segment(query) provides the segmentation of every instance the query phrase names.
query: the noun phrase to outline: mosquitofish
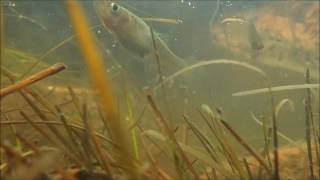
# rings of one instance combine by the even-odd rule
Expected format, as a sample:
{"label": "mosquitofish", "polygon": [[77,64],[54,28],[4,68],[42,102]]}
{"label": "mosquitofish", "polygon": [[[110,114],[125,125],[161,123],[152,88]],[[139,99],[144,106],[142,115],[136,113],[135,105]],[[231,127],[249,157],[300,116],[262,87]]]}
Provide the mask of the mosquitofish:
{"label": "mosquitofish", "polygon": [[250,20],[248,23],[248,37],[250,45],[253,50],[260,50],[264,48],[264,45],[258,32],[257,31],[254,23],[253,20]]}
{"label": "mosquitofish", "polygon": [[255,24],[253,20],[249,20],[248,23],[248,38],[251,48],[251,52],[250,52],[252,61],[253,60],[257,60],[258,55],[260,50],[262,50],[264,47],[264,45],[260,36],[256,29]]}
{"label": "mosquitofish", "polygon": [[144,21],[149,22],[155,22],[169,24],[177,24],[181,23],[181,20],[177,19],[173,19],[159,18],[155,18],[149,17],[151,18],[142,18]]}
{"label": "mosquitofish", "polygon": [[245,23],[245,20],[244,20],[240,18],[226,18],[222,20],[221,23],[221,24],[233,22],[241,23],[241,24]]}
{"label": "mosquitofish", "polygon": [[121,45],[134,54],[141,57],[146,60],[150,60],[150,57],[155,57],[154,44],[156,44],[158,53],[160,57],[161,62],[165,60],[165,63],[170,65],[175,64],[179,68],[184,66],[184,61],[179,57],[172,52],[166,44],[159,36],[158,34],[154,32],[153,35],[151,29],[147,23],[141,18],[137,16],[124,7],[117,3],[109,0],[94,0],[94,8],[97,14],[105,28],[110,32],[116,36]]}

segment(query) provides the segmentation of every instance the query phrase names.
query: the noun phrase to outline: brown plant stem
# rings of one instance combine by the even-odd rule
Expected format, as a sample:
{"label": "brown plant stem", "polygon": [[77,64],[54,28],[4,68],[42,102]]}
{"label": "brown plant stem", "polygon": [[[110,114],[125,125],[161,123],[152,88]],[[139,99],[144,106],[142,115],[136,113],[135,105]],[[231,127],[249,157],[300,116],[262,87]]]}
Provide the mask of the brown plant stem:
{"label": "brown plant stem", "polygon": [[242,139],[237,132],[235,132],[231,126],[225,121],[224,120],[220,120],[223,125],[237,141],[252,155],[265,169],[268,173],[271,173],[271,169],[270,168],[258,153],[257,153]]}
{"label": "brown plant stem", "polygon": [[65,65],[58,63],[33,75],[25,79],[8,86],[9,87],[2,88],[0,92],[0,98],[2,98],[27,86],[43,79],[47,78],[47,77],[57,73],[65,69],[66,67]]}

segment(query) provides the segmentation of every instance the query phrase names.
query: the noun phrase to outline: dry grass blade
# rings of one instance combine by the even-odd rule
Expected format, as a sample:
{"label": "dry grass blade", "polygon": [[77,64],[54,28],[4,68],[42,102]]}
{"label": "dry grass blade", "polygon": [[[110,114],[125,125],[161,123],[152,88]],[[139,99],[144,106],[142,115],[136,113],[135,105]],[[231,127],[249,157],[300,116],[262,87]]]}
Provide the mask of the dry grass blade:
{"label": "dry grass blade", "polygon": [[[22,89],[29,94],[43,106],[49,111],[53,113],[58,117],[55,113],[55,110],[53,106],[39,93],[33,89],[29,87],[26,87]],[[7,77],[12,83],[15,83],[18,78],[15,74],[11,72],[7,69],[1,66],[1,73]]]}
{"label": "dry grass blade", "polygon": [[254,72],[255,72],[263,77],[266,77],[266,73],[260,69],[254,66],[247,63],[231,60],[221,59],[217,59],[219,60],[213,60],[203,61],[186,67],[180,70],[169,76],[164,80],[152,89],[155,91],[160,87],[164,85],[164,84],[173,80],[179,76],[185,73],[198,68],[203,67],[210,65],[217,64],[223,64],[234,65],[245,68]]}
{"label": "dry grass blade", "polygon": [[153,110],[156,115],[156,120],[157,120],[159,125],[161,125],[160,128],[168,135],[170,139],[175,145],[184,162],[185,162],[188,168],[193,175],[195,179],[199,180],[200,179],[197,173],[190,162],[186,155],[181,148],[176,139],[174,134],[165,121],[161,113],[150,95],[148,95],[147,98]]}
{"label": "dry grass blade", "polygon": [[65,69],[66,68],[65,65],[61,64],[56,64],[52,66],[33,75],[27,78],[9,86],[2,89],[1,89],[0,93],[0,97],[1,99],[7,95],[8,95],[29,85],[36,82],[46,78],[49,76],[53,75]]}

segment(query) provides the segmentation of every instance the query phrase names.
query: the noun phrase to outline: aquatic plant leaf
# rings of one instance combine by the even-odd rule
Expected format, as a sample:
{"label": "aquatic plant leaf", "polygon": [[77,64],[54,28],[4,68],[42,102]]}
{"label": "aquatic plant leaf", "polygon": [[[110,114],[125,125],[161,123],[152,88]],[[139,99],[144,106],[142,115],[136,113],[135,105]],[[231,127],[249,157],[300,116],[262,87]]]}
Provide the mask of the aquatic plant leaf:
{"label": "aquatic plant leaf", "polygon": [[[289,85],[281,86],[271,87],[271,91],[273,92],[284,91],[293,90],[308,89],[312,88],[315,89],[319,89],[320,85],[320,84],[298,84],[294,85]],[[232,96],[244,96],[258,94],[264,93],[268,93],[269,91],[269,89],[267,88],[260,88],[262,89],[257,89],[249,90],[233,93]]]}
{"label": "aquatic plant leaf", "polygon": [[279,113],[283,106],[287,104],[289,106],[290,110],[290,111],[294,111],[295,107],[294,109],[294,104],[292,100],[288,99],[284,99],[280,101],[277,105],[275,109],[275,113],[278,118]]}
{"label": "aquatic plant leaf", "polygon": [[[217,164],[212,161],[210,157],[203,152],[192,147],[188,145],[178,142],[181,147],[184,151],[200,160],[210,166],[213,167],[221,173],[222,174],[231,176],[230,175],[230,173],[224,169],[222,164]],[[161,141],[165,142],[167,138],[161,133],[157,131],[153,130],[146,130],[144,131],[143,131],[142,135],[145,135],[156,139]],[[221,161],[220,163],[222,163]]]}
{"label": "aquatic plant leaf", "polygon": [[155,91],[160,87],[169,82],[170,82],[179,76],[180,76],[183,74],[201,67],[205,67],[209,65],[220,64],[234,65],[245,68],[252,71],[257,73],[258,74],[263,77],[265,77],[267,76],[265,72],[262,70],[254,66],[244,62],[234,61],[235,60],[222,59],[218,59],[216,60],[212,60],[202,61],[189,66],[183,68],[173,74],[169,76],[164,80],[153,88],[153,91]]}

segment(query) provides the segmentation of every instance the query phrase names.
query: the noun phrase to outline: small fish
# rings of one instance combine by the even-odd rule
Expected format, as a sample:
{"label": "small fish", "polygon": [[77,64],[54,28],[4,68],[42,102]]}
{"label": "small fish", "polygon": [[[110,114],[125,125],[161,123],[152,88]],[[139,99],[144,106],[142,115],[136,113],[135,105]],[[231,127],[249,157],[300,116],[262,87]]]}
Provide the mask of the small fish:
{"label": "small fish", "polygon": [[245,23],[245,20],[244,20],[240,18],[226,18],[222,20],[221,23],[222,24],[233,22],[236,22],[241,24]]}
{"label": "small fish", "polygon": [[264,47],[264,45],[259,34],[256,29],[255,25],[252,19],[248,21],[248,38],[251,48],[251,52],[250,52],[252,61],[253,60],[257,60],[258,54],[259,56],[259,51],[263,49]]}
{"label": "small fish", "polygon": [[248,37],[250,45],[253,50],[260,50],[264,48],[264,45],[258,32],[257,31],[254,23],[253,20],[250,20],[248,23]]}
{"label": "small fish", "polygon": [[178,24],[182,22],[183,21],[179,19],[175,19],[159,18],[155,18],[149,17],[151,18],[141,18],[146,22],[155,22],[159,23],[172,24]]}
{"label": "small fish", "polygon": [[[115,2],[108,0],[94,0],[94,7],[100,19],[104,25],[107,30],[116,36],[121,45],[134,54],[141,57],[146,60],[150,60],[150,56],[151,57],[155,58],[154,44],[153,42],[151,29],[147,23],[141,18],[137,16],[119,4]],[[184,62],[181,58],[174,54],[156,32],[153,36],[160,58],[160,60],[166,62],[163,64],[176,64],[179,68],[184,66]]]}

